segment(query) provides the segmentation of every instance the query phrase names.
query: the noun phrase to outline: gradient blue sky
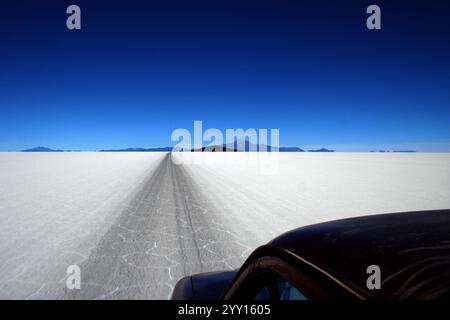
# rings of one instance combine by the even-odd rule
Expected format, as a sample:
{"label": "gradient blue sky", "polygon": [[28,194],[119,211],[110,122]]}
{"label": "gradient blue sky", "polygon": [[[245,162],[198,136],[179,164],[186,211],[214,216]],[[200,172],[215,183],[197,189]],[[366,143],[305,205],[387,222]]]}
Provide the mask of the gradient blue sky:
{"label": "gradient blue sky", "polygon": [[[342,151],[359,151],[377,148],[394,149],[415,149],[423,151],[450,151],[450,6],[448,1],[247,1],[243,0],[211,1],[2,1],[0,12],[0,151],[12,151],[41,145],[61,149],[94,150],[108,148],[171,146],[170,135],[175,128],[192,128],[194,120],[202,120],[205,128],[280,128],[281,145],[332,147]],[[367,5],[379,4],[382,10],[382,31],[368,31],[365,26]],[[66,30],[66,6],[77,3],[82,9],[82,31]]]}

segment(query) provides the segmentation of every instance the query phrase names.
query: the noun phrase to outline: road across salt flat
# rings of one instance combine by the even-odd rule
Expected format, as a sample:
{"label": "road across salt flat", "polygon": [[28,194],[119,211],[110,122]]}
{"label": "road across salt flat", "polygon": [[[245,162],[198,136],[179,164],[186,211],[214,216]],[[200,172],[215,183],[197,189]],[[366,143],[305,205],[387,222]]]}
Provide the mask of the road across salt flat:
{"label": "road across salt flat", "polygon": [[[323,221],[368,214],[413,210],[450,208],[450,154],[280,154],[274,159],[267,159],[268,153],[255,162],[248,160],[256,155],[245,154],[191,153],[189,163],[177,164],[181,154],[111,154],[0,154],[0,298],[117,299],[168,299],[177,279],[192,273],[237,268],[253,249],[285,231],[300,226]],[[65,283],[67,267],[73,264],[80,265],[82,285],[81,290],[68,290]],[[273,170],[267,175],[267,165]]]}
{"label": "road across salt flat", "polygon": [[242,244],[240,236],[232,233],[223,225],[221,217],[206,200],[201,197],[201,192],[190,180],[182,166],[174,165],[169,153],[146,181],[141,189],[99,243],[88,259],[81,267],[84,275],[84,290],[74,291],[66,290],[63,297],[78,298],[129,299],[168,299],[177,280],[186,275],[214,270],[236,268],[250,249]]}

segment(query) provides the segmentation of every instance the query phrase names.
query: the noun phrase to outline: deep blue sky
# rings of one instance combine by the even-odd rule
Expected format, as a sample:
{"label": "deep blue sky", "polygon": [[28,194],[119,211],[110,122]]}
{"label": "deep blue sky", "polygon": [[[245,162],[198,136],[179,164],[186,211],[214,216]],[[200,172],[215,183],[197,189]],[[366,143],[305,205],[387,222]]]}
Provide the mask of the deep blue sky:
{"label": "deep blue sky", "polygon": [[[411,148],[426,151],[450,151],[450,6],[447,1],[263,1],[228,0],[188,1],[12,1],[2,1],[0,8],[0,151],[11,151],[42,145],[55,148],[90,150],[105,148],[171,146],[170,135],[175,128],[192,128],[194,120],[203,120],[205,128],[280,128],[281,145],[310,146],[330,146],[342,151],[367,150],[379,147],[396,149]],[[382,31],[368,31],[365,26],[367,5],[379,4],[382,11]],[[66,30],[66,6],[77,3],[82,9],[82,31]]]}

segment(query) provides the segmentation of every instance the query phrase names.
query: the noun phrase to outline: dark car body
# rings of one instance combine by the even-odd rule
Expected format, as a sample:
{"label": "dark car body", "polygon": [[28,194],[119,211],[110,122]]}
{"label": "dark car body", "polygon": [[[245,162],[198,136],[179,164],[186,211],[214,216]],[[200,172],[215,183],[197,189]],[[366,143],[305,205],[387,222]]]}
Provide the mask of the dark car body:
{"label": "dark car body", "polygon": [[[450,210],[427,211],[373,215],[327,222],[300,228],[286,233],[254,251],[239,270],[201,274],[185,277],[178,282],[174,290],[172,300],[205,300],[232,299],[249,300],[331,299],[429,299],[450,298]],[[376,266],[380,272],[380,288],[368,287],[368,279],[372,275],[369,266]]]}

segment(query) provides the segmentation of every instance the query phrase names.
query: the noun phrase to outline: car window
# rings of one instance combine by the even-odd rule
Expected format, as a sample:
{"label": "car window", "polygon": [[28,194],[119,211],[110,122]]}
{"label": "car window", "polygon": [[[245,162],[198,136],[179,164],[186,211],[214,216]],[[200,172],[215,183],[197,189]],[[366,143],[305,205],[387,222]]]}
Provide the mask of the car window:
{"label": "car window", "polygon": [[280,300],[307,300],[306,296],[295,287],[288,281],[280,277],[279,276],[276,280],[277,284],[279,299]]}
{"label": "car window", "polygon": [[256,300],[307,300],[306,296],[297,288],[287,280],[278,275],[272,274],[266,274],[260,283],[261,285],[254,295],[253,299]]}
{"label": "car window", "polygon": [[254,300],[271,300],[271,297],[269,289],[265,286],[257,292],[254,298]]}

